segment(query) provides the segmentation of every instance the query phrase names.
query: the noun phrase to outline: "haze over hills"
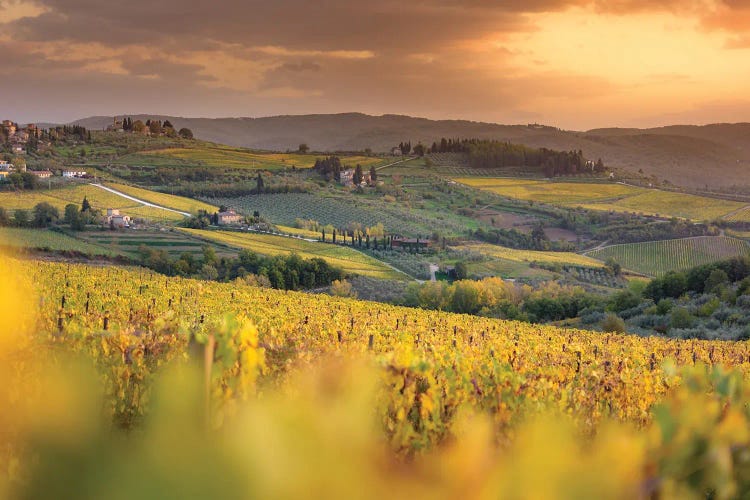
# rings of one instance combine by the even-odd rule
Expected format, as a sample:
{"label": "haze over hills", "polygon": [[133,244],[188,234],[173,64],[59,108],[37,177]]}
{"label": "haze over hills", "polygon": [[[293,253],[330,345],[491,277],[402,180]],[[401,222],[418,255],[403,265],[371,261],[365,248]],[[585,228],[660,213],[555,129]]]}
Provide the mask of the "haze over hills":
{"label": "haze over hills", "polygon": [[[647,129],[605,128],[580,132],[535,125],[506,125],[458,120],[433,120],[397,115],[374,116],[357,113],[316,115],[291,115],[254,118],[188,118],[153,115],[128,115],[135,119],[169,119],[177,128],[186,127],[192,129],[196,137],[230,145],[272,150],[296,149],[300,143],[306,143],[315,151],[348,151],[369,148],[377,152],[387,151],[401,141],[410,140],[415,144],[420,141],[428,145],[442,137],[493,139],[561,150],[581,149],[588,158],[602,158],[607,165],[652,175],[688,187],[747,185],[750,177],[750,123],[716,124],[700,126],[678,125]],[[112,116],[95,116],[73,122],[91,129],[103,129],[113,121]]]}

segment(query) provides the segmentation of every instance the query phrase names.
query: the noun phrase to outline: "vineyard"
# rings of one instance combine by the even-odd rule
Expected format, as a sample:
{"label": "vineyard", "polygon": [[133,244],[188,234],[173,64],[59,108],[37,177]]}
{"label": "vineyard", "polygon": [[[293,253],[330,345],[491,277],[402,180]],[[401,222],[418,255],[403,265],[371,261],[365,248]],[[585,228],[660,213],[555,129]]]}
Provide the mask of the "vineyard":
{"label": "vineyard", "polygon": [[114,484],[120,497],[187,495],[228,498],[321,496],[380,498],[387,496],[422,498],[476,496],[499,498],[705,498],[733,498],[750,486],[747,470],[750,441],[746,376],[750,370],[747,343],[692,341],[593,333],[243,286],[169,278],[143,270],[4,260],[0,264],[4,280],[0,287],[0,404],[5,410],[0,418],[0,493],[34,498],[64,488],[97,498],[109,497]]}
{"label": "vineyard", "polygon": [[58,232],[40,229],[0,228],[0,246],[15,248],[25,248],[41,250],[62,251],[71,251],[91,255],[118,255],[118,252],[114,252],[108,247],[91,242],[85,242]]}
{"label": "vineyard", "polygon": [[681,193],[636,187],[623,184],[609,183],[559,182],[539,180],[504,178],[473,178],[455,178],[457,182],[504,196],[517,199],[602,211],[636,213],[666,217],[677,217],[699,221],[716,219],[734,213],[730,220],[744,220],[743,203]]}
{"label": "vineyard", "polygon": [[377,260],[353,249],[348,247],[274,235],[244,232],[204,230],[194,229],[180,229],[188,234],[199,237],[205,240],[237,248],[247,249],[259,254],[269,256],[296,254],[304,259],[320,258],[332,265],[342,268],[345,272],[378,278],[404,280],[406,276],[393,270]]}
{"label": "vineyard", "polygon": [[603,261],[612,258],[626,269],[652,276],[660,276],[671,270],[683,270],[693,267],[737,256],[750,254],[750,247],[747,242],[738,239],[726,237],[698,237],[691,238],[640,243],[614,245],[587,252],[587,256]]}
{"label": "vineyard", "polygon": [[267,195],[212,199],[205,201],[218,205],[224,205],[251,214],[257,210],[261,216],[278,224],[292,226],[297,218],[313,219],[324,225],[330,224],[337,228],[345,228],[351,223],[358,223],[368,227],[382,223],[388,233],[425,237],[438,230],[443,231],[448,234],[464,234],[467,224],[445,218],[441,218],[426,210],[410,209],[399,204],[389,204],[384,202],[362,198],[326,197],[309,194],[269,194]]}

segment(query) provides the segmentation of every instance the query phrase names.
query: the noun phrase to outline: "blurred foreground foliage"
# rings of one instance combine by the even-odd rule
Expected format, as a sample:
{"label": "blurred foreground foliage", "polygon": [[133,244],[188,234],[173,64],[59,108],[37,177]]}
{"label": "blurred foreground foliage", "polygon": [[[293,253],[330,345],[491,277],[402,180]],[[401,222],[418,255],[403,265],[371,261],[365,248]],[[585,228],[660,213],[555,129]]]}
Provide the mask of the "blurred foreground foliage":
{"label": "blurred foreground foliage", "polygon": [[[628,420],[611,413],[593,421],[535,388],[528,401],[504,412],[502,406],[511,402],[511,393],[484,407],[468,397],[451,407],[451,379],[408,346],[396,344],[386,353],[343,349],[303,356],[304,337],[294,347],[264,337],[254,322],[241,314],[216,315],[191,325],[175,313],[140,319],[137,312],[115,332],[108,328],[69,335],[39,323],[45,302],[36,298],[28,280],[11,260],[0,265],[0,408],[0,497],[17,498],[384,498],[736,498],[750,493],[750,388],[741,368],[728,369],[699,362],[683,367],[665,358],[658,369],[666,388],[643,420]],[[488,387],[469,382],[477,393]]]}

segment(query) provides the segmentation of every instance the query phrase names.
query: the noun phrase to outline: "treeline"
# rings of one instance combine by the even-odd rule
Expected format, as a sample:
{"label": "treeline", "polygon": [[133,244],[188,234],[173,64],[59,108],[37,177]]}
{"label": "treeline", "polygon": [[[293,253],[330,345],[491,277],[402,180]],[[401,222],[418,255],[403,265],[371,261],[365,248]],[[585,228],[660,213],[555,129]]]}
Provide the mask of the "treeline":
{"label": "treeline", "polygon": [[443,138],[438,142],[434,142],[429,149],[428,153],[463,153],[468,155],[469,164],[472,168],[495,169],[513,167],[520,167],[542,172],[549,177],[564,175],[574,175],[593,172],[602,173],[607,169],[601,159],[594,162],[585,158],[581,150],[573,151],[557,151],[544,148],[534,148],[523,145],[506,142],[475,139],[449,139]]}
{"label": "treeline", "polygon": [[184,139],[193,139],[193,134],[191,130],[187,128],[181,128],[178,132],[169,120],[164,121],[147,119],[145,123],[141,120],[134,120],[129,117],[123,117],[122,126],[123,131],[128,132],[155,135],[164,135],[168,137],[180,137]]}
{"label": "treeline", "polygon": [[657,221],[645,222],[636,217],[619,223],[606,223],[599,229],[595,231],[597,239],[614,243],[631,243],[684,238],[719,234],[718,230],[705,224],[694,224],[688,221],[682,221],[674,219],[668,222]]}
{"label": "treeline", "polygon": [[313,170],[325,178],[329,181],[339,181],[341,171],[345,169],[341,162],[340,158],[337,156],[331,156],[322,159],[318,158],[313,166]]}
{"label": "treeline", "polygon": [[544,283],[535,289],[527,285],[520,286],[497,278],[487,278],[478,281],[466,280],[457,281],[451,284],[442,281],[413,284],[407,289],[404,304],[408,306],[505,319],[541,323],[577,317],[584,311],[594,308],[604,308],[606,303],[602,297],[588,293],[579,287],[562,286],[554,282]]}
{"label": "treeline", "polygon": [[205,246],[202,257],[197,258],[191,253],[184,253],[178,258],[172,259],[166,251],[141,246],[139,250],[142,265],[166,275],[191,277],[224,282],[240,279],[249,284],[287,290],[315,289],[329,286],[333,281],[342,279],[346,276],[342,270],[329,264],[321,258],[303,259],[295,254],[285,256],[265,257],[248,250],[242,250],[236,258],[218,257],[212,247]]}
{"label": "treeline", "polygon": [[73,231],[85,231],[86,225],[96,223],[101,217],[100,211],[93,208],[85,197],[80,208],[72,203],[66,205],[62,219],[58,209],[46,201],[36,204],[32,210],[20,209],[14,210],[13,215],[4,208],[0,206],[0,227],[37,228],[49,228],[62,223],[68,224]]}
{"label": "treeline", "polygon": [[156,189],[162,192],[192,198],[230,198],[260,194],[276,194],[299,193],[305,193],[309,192],[309,188],[302,184],[285,184],[265,186],[259,191],[257,186],[249,183],[225,183],[219,184],[207,183],[205,184],[199,184],[183,185],[168,189],[164,188]]}
{"label": "treeline", "polygon": [[669,272],[665,276],[652,280],[646,287],[643,294],[646,298],[651,298],[655,303],[666,298],[678,298],[689,292],[701,294],[712,292],[719,286],[738,282],[750,277],[750,257],[739,257],[728,260],[700,266],[681,272]]}
{"label": "treeline", "polygon": [[574,251],[575,245],[565,241],[550,241],[541,225],[535,226],[530,234],[523,233],[514,229],[508,229],[496,228],[490,229],[478,228],[473,234],[475,238],[486,242],[516,249],[531,250]]}
{"label": "treeline", "polygon": [[33,210],[19,209],[15,210],[12,216],[9,211],[0,206],[0,227],[38,228],[44,228],[49,227],[56,223],[61,218],[57,208],[46,202],[41,202],[34,206]]}

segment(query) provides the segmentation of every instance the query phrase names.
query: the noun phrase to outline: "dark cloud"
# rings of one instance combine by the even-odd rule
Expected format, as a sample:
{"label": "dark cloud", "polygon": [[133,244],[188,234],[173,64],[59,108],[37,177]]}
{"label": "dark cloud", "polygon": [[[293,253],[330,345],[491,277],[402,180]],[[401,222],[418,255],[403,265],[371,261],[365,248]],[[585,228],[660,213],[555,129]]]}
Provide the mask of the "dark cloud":
{"label": "dark cloud", "polygon": [[[0,0],[0,36],[10,36],[13,47],[3,47],[0,37],[0,67],[23,78],[24,94],[46,96],[47,102],[100,102],[108,112],[135,112],[132,102],[142,111],[180,113],[180,104],[190,113],[206,115],[344,111],[392,112],[511,121],[528,117],[546,118],[527,111],[538,107],[538,99],[579,99],[582,115],[592,105],[587,98],[618,89],[607,77],[578,76],[573,68],[566,72],[544,72],[547,62],[534,57],[537,69],[520,71],[511,61],[520,57],[505,47],[483,48],[483,54],[475,54],[464,47],[487,37],[501,45],[511,35],[537,30],[533,16],[582,6],[618,15],[640,12],[669,12],[694,16],[705,30],[723,30],[731,33],[727,47],[746,48],[750,45],[750,0],[718,0],[716,8],[707,9],[703,0],[379,0],[216,0],[209,2],[178,0],[129,0],[124,2],[95,0],[33,0],[45,13],[2,23],[2,6],[20,0]],[[65,55],[68,46],[100,44],[104,53],[74,58]],[[106,99],[116,100],[129,109],[111,109]],[[231,61],[211,61],[211,53],[224,56]],[[0,92],[10,88],[9,78],[0,82]],[[658,75],[657,81],[676,79],[676,75]],[[81,106],[75,114],[86,114]],[[232,61],[246,64],[232,67]],[[153,99],[154,94],[169,98]]]}

